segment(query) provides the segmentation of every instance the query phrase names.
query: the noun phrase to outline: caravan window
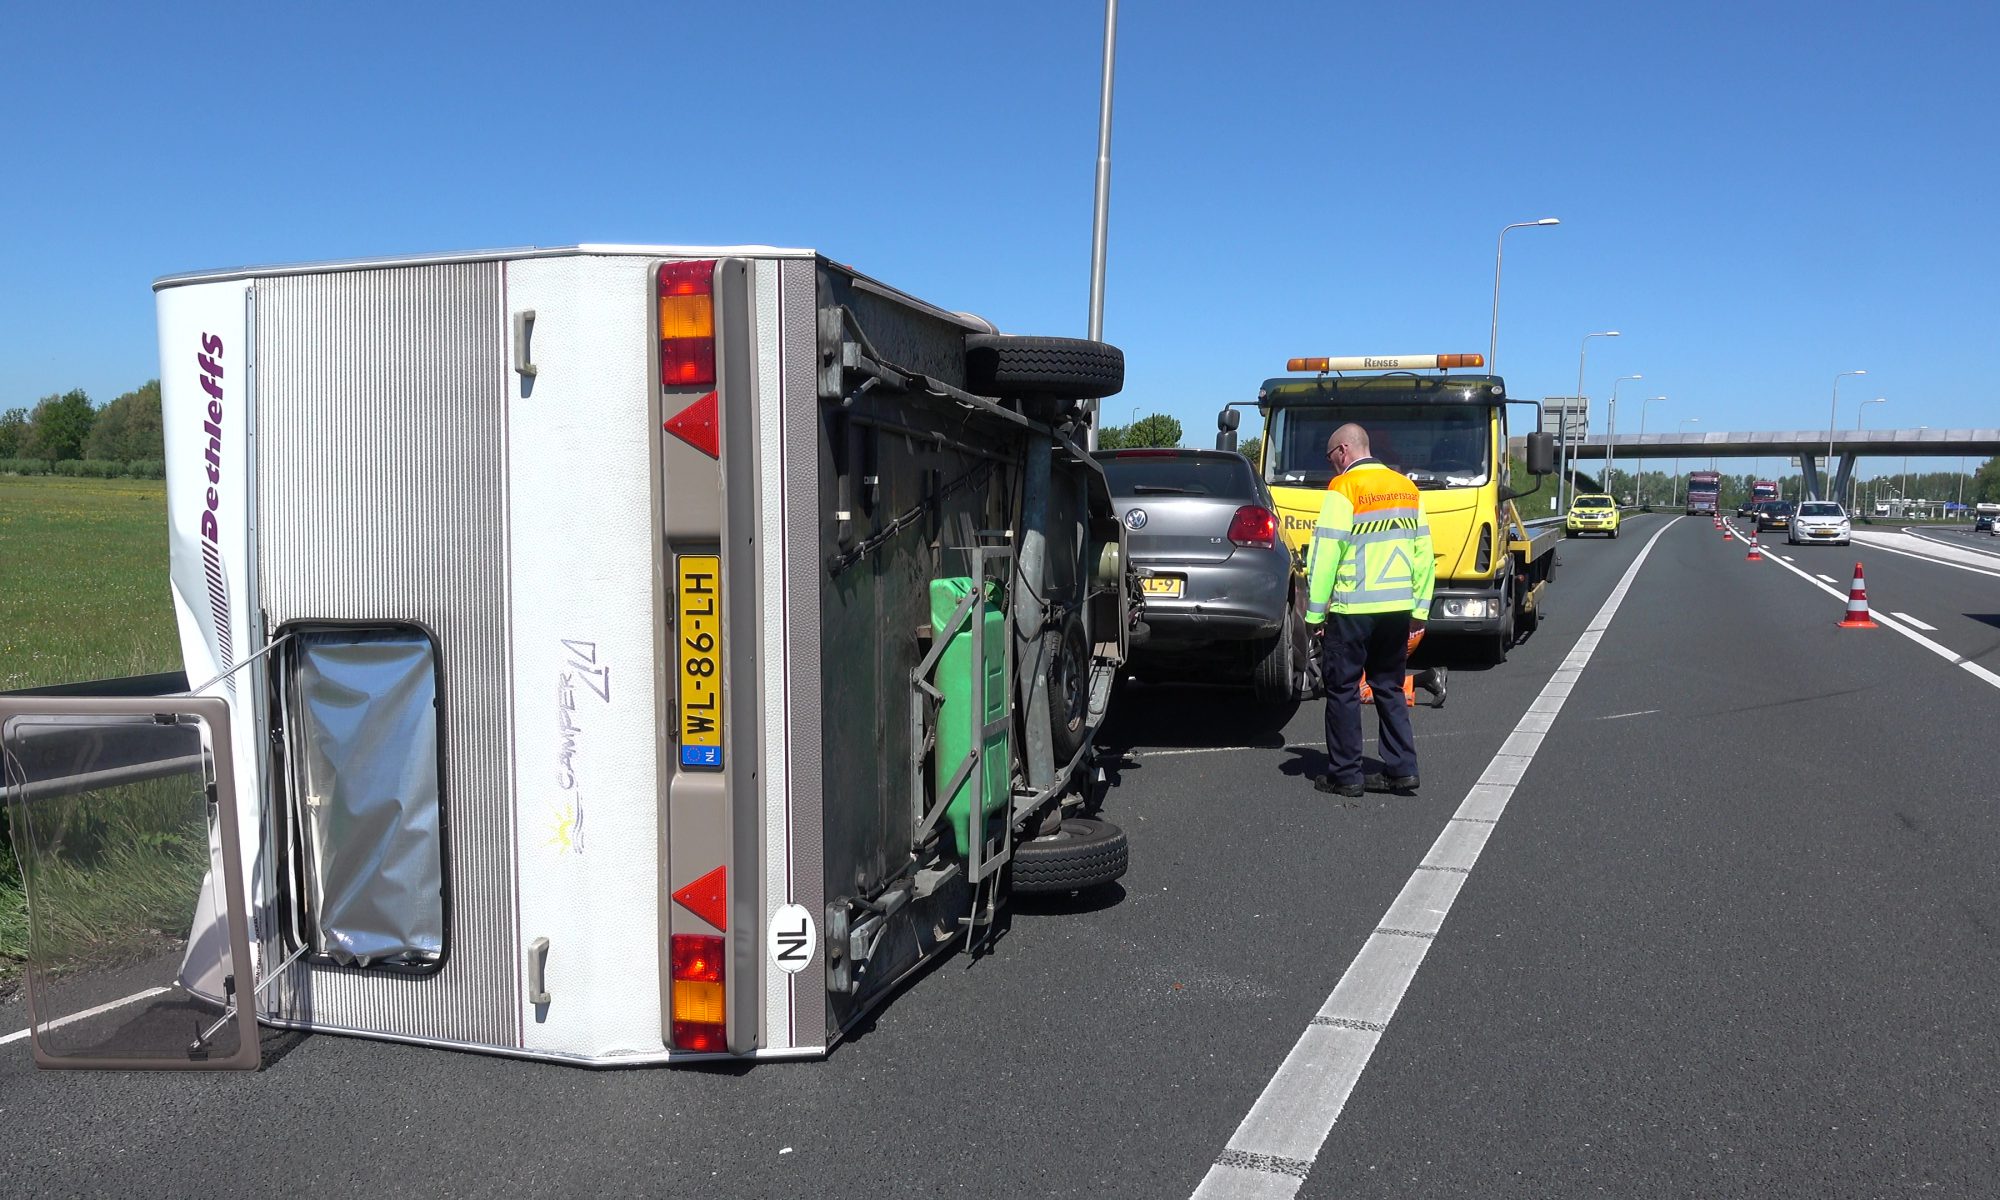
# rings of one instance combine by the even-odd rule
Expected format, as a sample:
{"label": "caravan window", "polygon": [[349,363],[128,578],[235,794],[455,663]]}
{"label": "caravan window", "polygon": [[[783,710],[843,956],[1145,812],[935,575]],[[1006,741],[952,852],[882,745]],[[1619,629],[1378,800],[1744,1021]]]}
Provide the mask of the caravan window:
{"label": "caravan window", "polygon": [[429,634],[411,626],[294,629],[284,676],[293,846],[300,857],[292,874],[300,891],[306,937],[313,952],[342,966],[427,970],[441,964],[446,951],[443,790],[440,772],[438,660]]}

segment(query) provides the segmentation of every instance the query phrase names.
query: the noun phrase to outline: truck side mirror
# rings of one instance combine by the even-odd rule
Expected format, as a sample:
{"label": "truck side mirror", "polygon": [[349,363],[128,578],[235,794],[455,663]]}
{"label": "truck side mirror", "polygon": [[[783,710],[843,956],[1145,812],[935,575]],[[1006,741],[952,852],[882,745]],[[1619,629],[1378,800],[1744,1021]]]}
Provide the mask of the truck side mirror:
{"label": "truck side mirror", "polygon": [[1546,432],[1537,432],[1526,435],[1526,462],[1529,473],[1539,476],[1551,474],[1555,469],[1555,439],[1553,434]]}
{"label": "truck side mirror", "polygon": [[1217,420],[1218,432],[1216,439],[1216,449],[1226,451],[1235,451],[1238,445],[1237,430],[1240,423],[1240,413],[1234,408],[1226,407],[1219,412]]}

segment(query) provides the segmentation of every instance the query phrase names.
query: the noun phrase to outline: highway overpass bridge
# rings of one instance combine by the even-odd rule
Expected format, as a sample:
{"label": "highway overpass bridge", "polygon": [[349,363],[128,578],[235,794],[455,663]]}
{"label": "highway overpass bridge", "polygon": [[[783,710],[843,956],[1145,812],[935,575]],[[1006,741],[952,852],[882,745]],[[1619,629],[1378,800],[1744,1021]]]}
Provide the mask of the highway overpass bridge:
{"label": "highway overpass bridge", "polygon": [[[1604,461],[1608,451],[1614,464],[1639,460],[1729,458],[1799,458],[1808,492],[1821,496],[1820,463],[1827,457],[1829,442],[1826,430],[1784,432],[1667,432],[1638,435],[1593,435],[1571,441],[1570,452],[1579,464]],[[1832,450],[1837,459],[1831,495],[1846,495],[1856,461],[1861,457],[1989,457],[2000,453],[2000,429],[1923,429],[1841,430],[1832,436]]]}

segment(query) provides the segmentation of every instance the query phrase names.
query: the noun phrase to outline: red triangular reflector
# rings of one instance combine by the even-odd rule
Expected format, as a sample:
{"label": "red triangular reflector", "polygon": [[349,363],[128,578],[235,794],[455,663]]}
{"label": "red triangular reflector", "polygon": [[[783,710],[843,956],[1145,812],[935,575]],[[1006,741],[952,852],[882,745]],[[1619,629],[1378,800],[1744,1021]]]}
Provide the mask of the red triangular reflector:
{"label": "red triangular reflector", "polygon": [[674,900],[719,930],[727,932],[726,866],[720,866],[672,894]]}
{"label": "red triangular reflector", "polygon": [[710,391],[664,423],[664,429],[710,457],[719,459],[717,392]]}

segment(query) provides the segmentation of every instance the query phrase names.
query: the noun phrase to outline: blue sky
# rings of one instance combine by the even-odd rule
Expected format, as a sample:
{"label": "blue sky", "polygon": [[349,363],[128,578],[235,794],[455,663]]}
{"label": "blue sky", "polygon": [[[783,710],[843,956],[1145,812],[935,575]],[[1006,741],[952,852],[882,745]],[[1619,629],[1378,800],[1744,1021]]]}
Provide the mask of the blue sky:
{"label": "blue sky", "polygon": [[[1128,352],[1128,387],[1108,419],[1165,410],[1205,445],[1219,404],[1246,398],[1291,355],[1485,350],[1496,231],[1507,222],[1556,215],[1563,225],[1508,234],[1499,367],[1519,397],[1571,393],[1583,333],[1617,327],[1622,339],[1592,342],[1585,391],[1652,396],[1649,429],[1697,416],[1703,429],[1824,428],[1834,373],[1867,368],[1841,385],[1841,426],[1868,397],[1870,426],[1995,426],[2000,406],[1976,386],[2000,351],[2000,71],[2000,8],[1991,5],[1209,4],[1123,0],[1120,28],[1106,336]],[[517,5],[9,5],[0,10],[6,187],[0,189],[0,408],[81,386],[100,403],[158,373],[149,282],[165,272],[247,263],[574,241],[763,242],[811,246],[937,303],[980,311],[1011,332],[1081,334],[1085,328],[1102,11],[1095,1]]]}

